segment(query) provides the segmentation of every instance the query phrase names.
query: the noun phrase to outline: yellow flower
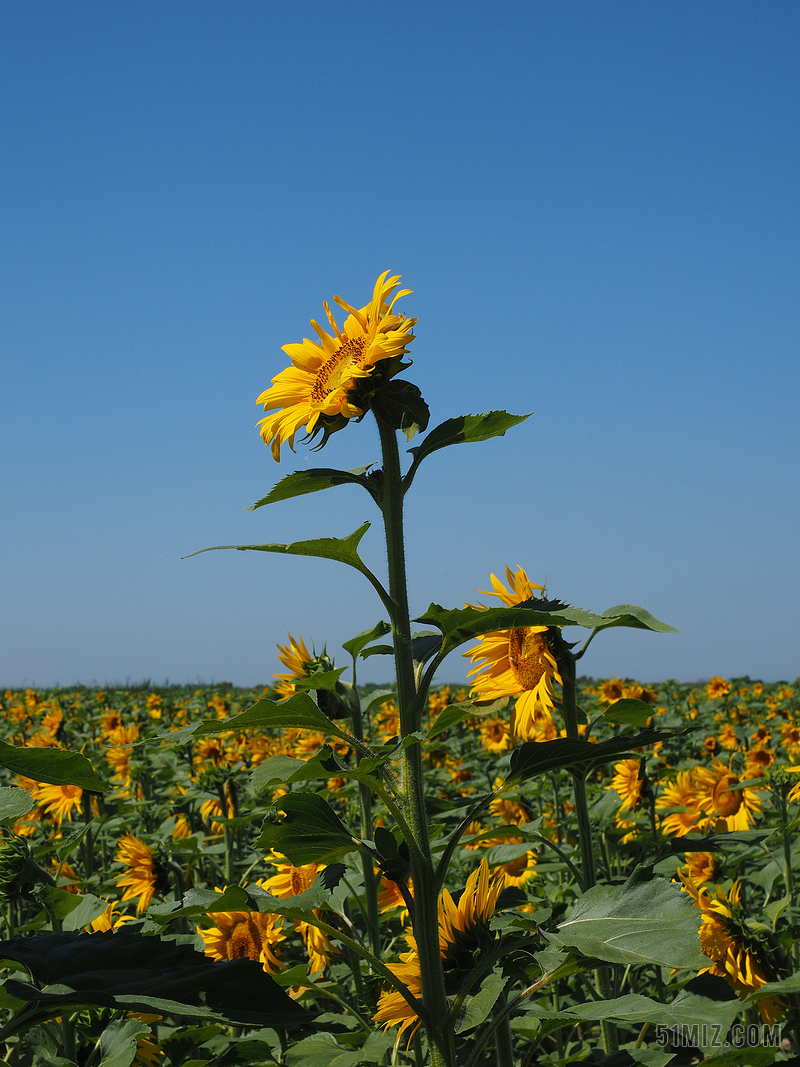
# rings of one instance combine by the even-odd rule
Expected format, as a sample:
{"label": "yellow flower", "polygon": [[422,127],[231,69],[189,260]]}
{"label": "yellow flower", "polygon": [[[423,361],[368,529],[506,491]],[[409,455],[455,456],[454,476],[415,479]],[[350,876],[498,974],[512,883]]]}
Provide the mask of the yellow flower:
{"label": "yellow flower", "polygon": [[[489,924],[500,894],[506,882],[505,872],[501,869],[490,875],[487,862],[484,858],[478,867],[469,877],[457,905],[447,888],[440,894],[438,907],[439,945],[446,976],[451,974],[457,983],[466,971],[472,968],[480,954],[486,952],[496,939],[496,934],[490,930]],[[396,1047],[403,1033],[410,1028],[409,1042],[421,1023],[413,1009],[397,991],[382,993],[373,1020],[387,1027],[399,1025]],[[400,954],[400,963],[387,965],[392,972],[405,983],[411,994],[421,997],[420,965],[416,942],[413,937],[407,936],[410,952]]]}
{"label": "yellow flower", "polygon": [[481,743],[484,750],[493,753],[500,753],[511,747],[510,731],[508,724],[498,718],[490,718],[483,720],[481,726]]}
{"label": "yellow flower", "polygon": [[92,932],[107,932],[122,927],[126,922],[135,921],[135,917],[124,913],[117,915],[116,910],[119,902],[111,900],[103,913],[88,924]]}
{"label": "yellow flower", "polygon": [[775,751],[762,746],[758,746],[750,749],[745,753],[745,772],[747,778],[754,778],[763,776],[766,771],[775,761]]}
{"label": "yellow flower", "polygon": [[[473,677],[471,695],[484,699],[498,699],[504,696],[519,695],[513,712],[513,733],[523,740],[532,739],[537,726],[551,717],[554,706],[553,680],[561,682],[556,662],[544,637],[547,627],[535,626],[500,631],[483,635],[476,647],[463,654],[478,665],[469,672],[468,677]],[[541,591],[544,587],[532,584],[521,566],[514,574],[507,566],[506,573],[509,589],[492,573],[491,578],[494,592],[480,591],[499,598],[506,606],[513,606],[532,598],[534,589]]]}
{"label": "yellow flower", "polygon": [[635,810],[641,796],[643,783],[640,776],[641,761],[636,759],[626,759],[614,765],[614,774],[611,784],[604,788],[609,789],[614,789],[622,800],[620,811]]}
{"label": "yellow flower", "polygon": [[377,280],[370,303],[359,310],[335,296],[335,301],[349,313],[340,332],[327,303],[323,304],[334,335],[328,333],[312,319],[311,325],[319,337],[320,343],[305,338],[301,344],[287,344],[282,349],[292,358],[292,365],[272,379],[272,387],[262,393],[256,401],[267,411],[276,411],[259,422],[264,443],[271,444],[273,458],[279,462],[281,445],[287,442],[293,450],[296,432],[304,426],[307,435],[313,436],[316,430],[324,428],[327,434],[340,427],[349,419],[363,416],[364,410],[350,393],[361,379],[369,378],[379,361],[402,356],[413,337],[410,331],[417,320],[393,312],[394,303],[412,290],[401,290],[392,296],[401,276],[388,277],[387,270]]}
{"label": "yellow flower", "polygon": [[[268,892],[277,897],[284,898],[295,896],[309,889],[324,866],[312,863],[297,867],[285,860],[269,856],[269,861],[278,869],[277,873],[259,884]],[[302,921],[295,921],[295,929],[302,936],[311,964],[310,972],[312,976],[324,970],[330,961],[330,957],[336,951],[325,934],[312,924]]]}
{"label": "yellow flower", "polygon": [[730,688],[727,682],[722,678],[714,675],[709,681],[705,687],[706,695],[711,699],[720,698],[726,696],[730,693]]}
{"label": "yellow flower", "polygon": [[661,831],[665,834],[675,834],[682,836],[694,829],[701,816],[699,805],[699,793],[690,771],[679,771],[675,782],[665,783],[661,794],[656,801],[655,808],[659,810],[684,807],[685,811],[672,812],[665,816],[661,823]]}
{"label": "yellow flower", "polygon": [[275,687],[276,693],[280,694],[280,699],[286,699],[296,692],[295,680],[308,676],[307,665],[314,661],[314,656],[309,652],[304,643],[301,634],[296,640],[288,633],[289,643],[285,646],[278,645],[278,657],[290,673],[279,673],[272,676],[279,681]]}
{"label": "yellow flower", "polygon": [[734,728],[731,724],[727,723],[721,727],[718,737],[720,745],[727,750],[734,750],[738,745],[738,739]]}
{"label": "yellow flower", "polygon": [[139,1064],[143,1067],[159,1067],[164,1054],[153,1041],[146,1037],[140,1037],[137,1041],[137,1047],[134,1059],[134,1064]]}
{"label": "yellow flower", "polygon": [[624,683],[620,678],[603,681],[598,688],[598,702],[605,704],[610,704],[615,702],[623,697]]}
{"label": "yellow flower", "polygon": [[286,938],[280,926],[282,918],[266,913],[230,911],[209,913],[209,918],[215,925],[209,929],[197,928],[205,946],[205,954],[217,960],[230,960],[240,958],[247,958],[261,963],[265,971],[273,973],[284,967],[274,952],[274,946]]}
{"label": "yellow flower", "polygon": [[31,791],[31,795],[40,805],[45,814],[51,814],[55,820],[60,826],[65,816],[71,823],[73,811],[81,811],[83,791],[80,787],[70,785],[52,785],[38,784]]}
{"label": "yellow flower", "polygon": [[718,761],[714,761],[712,768],[695,767],[692,773],[697,792],[697,805],[708,818],[702,821],[701,826],[711,828],[717,832],[747,830],[754,820],[754,813],[761,810],[761,802],[753,789],[736,789],[741,779]]}
{"label": "yellow flower", "polygon": [[536,874],[537,852],[529,850],[516,859],[502,865],[502,870],[505,875],[505,885],[519,887]]}
{"label": "yellow flower", "polygon": [[128,831],[119,841],[116,861],[122,863],[128,868],[128,872],[116,878],[116,886],[126,888],[121,901],[137,899],[137,915],[145,912],[163,875],[160,867],[154,857],[150,848]]}
{"label": "yellow flower", "polygon": [[[688,881],[692,887],[699,887],[713,878],[715,865],[714,857],[710,852],[685,852],[686,864],[677,870],[686,887]],[[696,897],[696,891],[691,894]]]}

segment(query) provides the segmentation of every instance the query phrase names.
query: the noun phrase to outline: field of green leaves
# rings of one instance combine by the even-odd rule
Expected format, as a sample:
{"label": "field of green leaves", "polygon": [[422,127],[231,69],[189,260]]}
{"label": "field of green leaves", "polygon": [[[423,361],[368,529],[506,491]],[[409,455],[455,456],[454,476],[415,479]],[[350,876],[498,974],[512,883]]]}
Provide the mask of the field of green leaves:
{"label": "field of green leaves", "polygon": [[[425,1039],[413,1007],[389,982],[398,975],[413,989],[415,964],[409,922],[415,894],[403,841],[389,830],[397,814],[374,796],[372,836],[361,837],[364,780],[371,767],[348,740],[348,693],[332,663],[314,664],[311,672],[284,675],[278,691],[207,688],[5,691],[0,719],[3,743],[43,757],[44,778],[59,776],[45,758],[60,748],[89,757],[97,788],[35,780],[7,769],[0,795],[3,989],[2,1063],[90,1067],[286,1064],[290,1067],[425,1062]],[[538,736],[516,747],[509,729],[513,698],[470,705],[466,688],[434,687],[416,743],[423,753],[432,855],[451,857],[440,896],[440,942],[462,1064],[494,1064],[502,1031],[490,1021],[503,1017],[514,1061],[527,1066],[587,1061],[604,1025],[614,1024],[621,1050],[604,1062],[764,1064],[791,1058],[798,1049],[798,918],[794,898],[800,757],[800,686],[715,678],[695,686],[671,682],[644,687],[628,680],[579,680],[579,729],[598,885],[585,886],[572,790],[575,760],[563,759],[525,774],[520,766],[542,742],[572,744],[554,719],[540,719]],[[390,774],[397,761],[398,711],[392,691],[359,689],[363,742]],[[339,728],[334,739],[312,726],[320,711]],[[372,968],[362,946],[385,964],[383,974]],[[602,968],[607,986],[600,1001],[595,973]],[[586,741],[599,752],[596,762],[585,760]]]}

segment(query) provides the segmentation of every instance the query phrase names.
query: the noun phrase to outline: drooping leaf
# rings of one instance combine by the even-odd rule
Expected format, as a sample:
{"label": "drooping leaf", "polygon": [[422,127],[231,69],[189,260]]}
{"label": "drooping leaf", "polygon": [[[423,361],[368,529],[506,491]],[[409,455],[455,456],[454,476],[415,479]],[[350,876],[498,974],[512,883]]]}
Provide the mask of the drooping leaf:
{"label": "drooping leaf", "polygon": [[35,803],[28,791],[17,786],[2,786],[0,790],[0,822],[8,821],[13,822],[21,818],[35,807]]}
{"label": "drooping leaf", "polygon": [[323,690],[331,692],[336,692],[338,680],[347,668],[339,668],[326,671],[317,671],[311,675],[301,678],[296,678],[294,682],[296,691],[302,691]]}
{"label": "drooping leaf", "polygon": [[[193,1016],[199,1006],[237,1022],[268,1026],[292,1026],[308,1024],[314,1017],[289,997],[256,962],[244,958],[216,963],[190,946],[132,932],[120,931],[94,934],[55,934],[13,938],[0,944],[0,957],[22,963],[42,989],[9,978],[5,984],[11,995],[35,1004],[39,1012],[26,1012],[25,1025],[84,1006],[150,1011],[159,1001],[159,1013]],[[2,1037],[17,1031],[14,1018],[2,1031]]]}
{"label": "drooping leaf", "polygon": [[357,552],[358,546],[371,524],[367,522],[345,538],[321,538],[284,544],[237,545],[214,546],[192,553],[185,558],[190,558],[208,551],[223,550],[255,551],[324,558],[342,562],[364,572],[366,569]]}
{"label": "drooping leaf", "polygon": [[646,729],[635,734],[617,736],[598,743],[592,743],[579,738],[558,738],[544,742],[527,741],[512,751],[510,761],[510,772],[504,783],[509,784],[560,768],[568,768],[574,771],[583,771],[621,757],[623,754],[675,735],[675,732]]}
{"label": "drooping leaf", "polygon": [[617,626],[645,629],[658,632],[679,632],[678,630],[658,620],[642,607],[630,604],[622,604],[611,607],[602,613],[603,622],[596,626],[597,629],[604,629]]}
{"label": "drooping leaf", "polygon": [[507,430],[529,418],[530,414],[516,416],[502,410],[498,410],[476,415],[466,415],[446,420],[430,431],[418,446],[409,450],[414,456],[411,468],[406,476],[406,484],[410,484],[419,465],[427,456],[439,449],[455,444],[477,442],[504,435]]}
{"label": "drooping leaf", "polygon": [[346,1048],[339,1044],[333,1034],[329,1033],[314,1034],[294,1044],[287,1050],[285,1058],[288,1067],[357,1067],[361,1064],[382,1063],[386,1052],[391,1049],[394,1042],[394,1033],[377,1030],[369,1034],[362,1048],[358,1049]]}
{"label": "drooping leaf", "polygon": [[429,631],[420,631],[413,634],[411,643],[412,649],[412,656],[415,662],[419,664],[423,664],[440,650],[443,638],[441,633]]}
{"label": "drooping leaf", "polygon": [[464,701],[450,705],[439,714],[427,733],[427,740],[432,740],[466,718],[483,717],[497,713],[507,705],[509,697],[504,697],[494,701]]}
{"label": "drooping leaf", "polygon": [[461,609],[446,609],[435,603],[431,604],[424,615],[413,621],[434,625],[443,635],[441,655],[445,655],[465,642],[485,634],[508,629],[535,626],[559,627],[579,624],[594,629],[602,617],[566,605],[550,611],[537,608],[533,599],[523,606],[481,609],[468,607]]}
{"label": "drooping leaf", "polygon": [[675,884],[653,874],[652,869],[638,867],[622,886],[596,885],[582,895],[565,921],[558,928],[558,938],[563,944],[575,948],[584,956],[614,963],[653,964],[679,969],[700,970],[708,964],[708,958],[700,951],[698,933],[700,923],[699,914],[688,895]]}
{"label": "drooping leaf", "polygon": [[644,727],[653,714],[653,708],[645,702],[635,698],[623,698],[611,704],[599,718],[613,724],[627,724],[639,727]]}
{"label": "drooping leaf", "polygon": [[360,652],[361,659],[366,659],[376,655],[392,655],[394,652],[394,647],[386,644],[378,644],[367,647]]}
{"label": "drooping leaf", "polygon": [[150,1032],[150,1024],[135,1018],[114,1019],[106,1028],[100,1036],[97,1044],[103,1056],[97,1067],[130,1067],[136,1055],[139,1037]]}
{"label": "drooping leaf", "polygon": [[80,895],[67,894],[77,899],[78,903],[63,919],[63,928],[65,932],[82,930],[101,915],[108,908],[108,902],[90,893]]}
{"label": "drooping leaf", "polygon": [[391,627],[386,621],[382,620],[370,629],[360,633],[348,641],[342,643],[342,648],[354,658],[364,649],[374,641],[383,636],[391,632]]}
{"label": "drooping leaf", "polygon": [[369,483],[365,476],[372,465],[345,471],[329,468],[314,468],[289,474],[279,481],[268,494],[253,505],[242,510],[253,511],[265,505],[316,492],[336,485],[354,483],[369,489]]}
{"label": "drooping leaf", "polygon": [[22,747],[11,746],[0,740],[0,766],[4,766],[15,773],[39,782],[56,785],[70,785],[101,793],[105,790],[97,778],[88,759],[82,754],[56,748]]}
{"label": "drooping leaf", "polygon": [[462,1033],[480,1025],[487,1018],[503,989],[506,980],[501,971],[492,971],[482,981],[480,991],[466,1001],[455,1028],[456,1033]]}
{"label": "drooping leaf", "polygon": [[256,790],[273,789],[287,781],[294,772],[305,765],[305,761],[285,754],[278,754],[262,762],[251,774],[251,782]]}
{"label": "drooping leaf", "polygon": [[673,838],[663,844],[659,860],[668,856],[686,852],[707,851],[712,852],[734,847],[738,845],[753,845],[765,840],[777,831],[768,828],[762,830],[732,831],[719,834],[701,835],[692,834]]}
{"label": "drooping leaf", "polygon": [[277,731],[285,729],[305,729],[340,737],[345,736],[319,708],[308,694],[299,691],[285,701],[277,702],[267,698],[263,698],[240,714],[224,720],[212,719],[203,719],[174,731],[162,732],[150,740],[169,743],[185,743],[195,738],[210,735],[215,736],[224,731],[243,729],[255,729],[269,731]]}
{"label": "drooping leaf", "polygon": [[69,834],[61,840],[55,851],[59,861],[63,863],[82,842],[93,824],[93,819],[78,829]]}
{"label": "drooping leaf", "polygon": [[313,862],[333,862],[360,846],[358,840],[349,832],[331,807],[319,794],[304,792],[295,792],[281,796],[274,807],[285,814],[280,822],[265,821],[255,847],[273,850],[287,856],[292,864],[299,866]]}

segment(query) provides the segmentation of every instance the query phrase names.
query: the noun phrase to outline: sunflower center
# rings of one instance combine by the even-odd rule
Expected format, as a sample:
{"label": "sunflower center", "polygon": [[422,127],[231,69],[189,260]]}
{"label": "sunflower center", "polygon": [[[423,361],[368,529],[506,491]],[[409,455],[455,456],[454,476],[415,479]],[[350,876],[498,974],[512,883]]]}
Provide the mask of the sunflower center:
{"label": "sunflower center", "polygon": [[718,814],[723,817],[728,817],[736,814],[743,803],[743,790],[727,790],[728,786],[738,784],[738,778],[734,775],[726,775],[716,786],[714,792],[714,803]]}
{"label": "sunflower center", "polygon": [[509,646],[509,659],[514,677],[518,684],[526,691],[534,690],[547,671],[548,663],[546,656],[547,647],[541,633],[533,632],[526,628],[518,628],[510,631]]}
{"label": "sunflower center", "polygon": [[293,868],[291,874],[291,880],[293,895],[297,895],[308,890],[311,886],[315,878],[317,869],[315,864],[310,864],[300,868]]}
{"label": "sunflower center", "polygon": [[249,918],[235,923],[226,946],[228,959],[248,958],[257,962],[260,956],[261,948],[260,937]]}
{"label": "sunflower center", "polygon": [[342,387],[342,383],[349,375],[353,367],[363,367],[368,342],[366,337],[349,338],[345,337],[342,341],[340,348],[324,363],[317,372],[311,394],[311,402],[323,403],[332,392]]}

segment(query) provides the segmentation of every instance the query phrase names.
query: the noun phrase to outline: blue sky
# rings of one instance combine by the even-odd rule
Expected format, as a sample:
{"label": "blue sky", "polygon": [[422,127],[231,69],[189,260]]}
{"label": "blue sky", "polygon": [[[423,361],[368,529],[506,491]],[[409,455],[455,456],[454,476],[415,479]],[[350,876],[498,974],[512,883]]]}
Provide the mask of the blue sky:
{"label": "blue sky", "polygon": [[[420,472],[407,514],[412,606],[459,605],[506,565],[522,565],[554,595],[597,611],[621,602],[640,603],[682,633],[610,632],[597,639],[583,662],[587,674],[692,680],[714,674],[794,679],[798,666],[798,187],[800,9],[795,2],[687,2],[325,3],[54,3],[5,2],[0,11],[0,174],[3,554],[0,683],[15,686],[143,680],[265,682],[278,667],[275,646],[289,631],[331,651],[382,614],[370,587],[336,564],[240,552],[180,558],[203,546],[344,535],[376,515],[367,496],[351,486],[245,513],[285,473],[313,465],[354,467],[379,459],[375,427],[352,424],[315,457],[302,447],[277,466],[257,435],[255,398],[287,362],[280,345],[301,339],[335,293],[363,305],[379,272],[391,268],[414,292],[403,308],[419,318],[410,373],[431,405],[433,421],[499,407],[535,415],[503,439],[437,453]],[[363,545],[367,561],[384,566],[377,525]],[[388,664],[371,659],[364,680],[385,680]],[[463,679],[466,666],[454,655],[442,678]]]}

